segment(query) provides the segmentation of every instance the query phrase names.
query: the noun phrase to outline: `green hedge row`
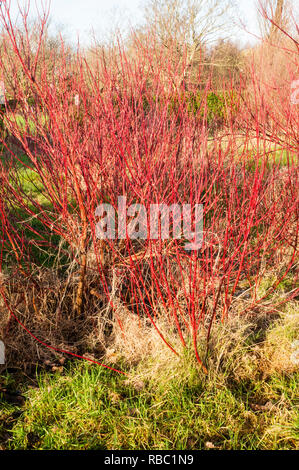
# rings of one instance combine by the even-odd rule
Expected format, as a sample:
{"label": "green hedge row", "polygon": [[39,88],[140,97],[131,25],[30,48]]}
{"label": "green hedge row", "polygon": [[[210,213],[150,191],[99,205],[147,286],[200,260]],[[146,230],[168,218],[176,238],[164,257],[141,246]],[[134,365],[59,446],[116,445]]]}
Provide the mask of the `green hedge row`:
{"label": "green hedge row", "polygon": [[230,117],[236,117],[238,107],[237,104],[237,94],[233,91],[228,91],[226,92],[210,92],[206,94],[204,93],[195,93],[189,92],[182,98],[174,97],[172,101],[172,106],[174,110],[177,110],[179,106],[186,105],[189,113],[191,113],[201,118],[205,118],[209,126],[213,125],[217,126],[222,124]]}

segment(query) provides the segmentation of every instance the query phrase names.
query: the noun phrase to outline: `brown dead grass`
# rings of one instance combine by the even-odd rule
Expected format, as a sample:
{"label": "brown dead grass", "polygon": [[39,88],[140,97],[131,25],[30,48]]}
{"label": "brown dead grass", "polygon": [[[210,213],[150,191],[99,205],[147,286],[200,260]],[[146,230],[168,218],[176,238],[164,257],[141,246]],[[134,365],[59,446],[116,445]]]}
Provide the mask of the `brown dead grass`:
{"label": "brown dead grass", "polygon": [[[124,365],[129,368],[134,368],[138,377],[138,366],[142,364],[142,376],[136,381],[158,376],[167,369],[169,374],[182,373],[180,365],[187,356],[194,356],[192,345],[184,351],[175,327],[166,320],[167,315],[162,315],[156,319],[156,325],[165,341],[161,337],[149,319],[140,317],[130,311],[117,296],[117,289],[112,290],[112,298],[114,309],[104,301],[102,296],[88,295],[85,300],[85,312],[89,313],[80,319],[71,315],[74,296],[76,292],[76,283],[70,273],[67,279],[62,281],[50,271],[46,275],[44,269],[40,276],[38,287],[27,287],[24,279],[16,277],[1,279],[10,300],[11,310],[26,328],[43,343],[56,348],[92,358],[111,365]],[[246,316],[242,314],[247,305],[247,300],[241,297],[234,303],[234,314],[223,323],[217,321],[213,327],[207,356],[206,331],[203,326],[198,335],[199,354],[212,374],[228,375],[232,380],[241,380],[247,377],[266,377],[274,373],[292,373],[299,367],[292,359],[294,355],[293,342],[299,339],[299,302],[289,302],[283,310],[272,315],[261,309]],[[0,302],[0,338],[5,338],[7,353],[7,365],[14,367],[36,367],[36,364],[59,362],[65,355],[53,351],[37,342],[11,315],[1,297]],[[178,355],[174,354],[165,343],[171,345]],[[185,338],[188,346],[190,340],[185,331]]]}

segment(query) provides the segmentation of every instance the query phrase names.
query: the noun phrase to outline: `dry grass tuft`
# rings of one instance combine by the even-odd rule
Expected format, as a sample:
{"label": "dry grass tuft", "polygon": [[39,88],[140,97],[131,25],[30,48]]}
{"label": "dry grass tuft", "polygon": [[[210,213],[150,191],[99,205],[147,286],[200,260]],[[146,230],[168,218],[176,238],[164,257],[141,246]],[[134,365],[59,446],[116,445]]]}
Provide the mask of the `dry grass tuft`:
{"label": "dry grass tuft", "polygon": [[[299,339],[299,317],[298,302],[293,302],[288,304],[284,311],[274,316],[260,314],[258,320],[249,316],[236,315],[225,322],[216,322],[211,337],[206,362],[209,372],[209,380],[227,384],[235,382],[264,380],[276,374],[293,374],[299,369],[295,359],[294,347]],[[161,340],[154,328],[145,320],[129,314],[121,318],[121,328],[118,322],[114,329],[114,336],[110,347],[106,352],[106,361],[114,363],[121,361],[135,369],[130,380],[132,384],[149,381],[161,384],[174,380],[181,384],[189,378],[191,365],[192,373],[201,374],[202,370],[195,360],[191,345],[186,350],[182,349],[179,339],[175,332],[170,332],[167,324],[159,323],[159,328],[164,334],[167,340],[175,348],[179,355],[175,356]],[[206,350],[205,336],[204,331],[199,333],[199,343],[203,346],[200,352],[204,358]]]}
{"label": "dry grass tuft", "polygon": [[299,338],[299,303],[293,302],[288,304],[285,312],[277,322],[270,328],[265,342],[262,349],[263,354],[260,363],[260,368],[262,369],[265,376],[275,373],[292,373],[298,370],[298,363],[295,359],[296,351],[299,351],[299,344],[297,345]]}

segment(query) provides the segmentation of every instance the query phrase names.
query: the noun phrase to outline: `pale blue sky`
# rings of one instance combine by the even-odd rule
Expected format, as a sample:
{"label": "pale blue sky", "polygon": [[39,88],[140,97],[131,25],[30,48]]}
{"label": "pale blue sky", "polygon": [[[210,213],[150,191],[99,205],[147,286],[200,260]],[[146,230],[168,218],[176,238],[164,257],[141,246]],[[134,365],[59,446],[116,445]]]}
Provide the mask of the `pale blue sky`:
{"label": "pale blue sky", "polygon": [[[76,40],[78,34],[82,44],[87,46],[91,37],[91,31],[93,30],[98,38],[102,37],[112,29],[116,25],[124,29],[130,24],[134,25],[142,20],[142,0],[51,0],[51,14],[52,24],[62,28],[67,37],[72,40]],[[258,34],[256,11],[257,0],[235,0],[237,7],[235,11],[235,18],[237,22],[241,17],[251,33]],[[233,39],[241,40],[243,44],[254,39],[240,29]],[[31,0],[33,13],[35,9],[35,4],[40,8],[43,4],[45,0]],[[12,10],[15,16],[17,9],[18,0],[11,0]],[[27,0],[19,0],[21,5]]]}

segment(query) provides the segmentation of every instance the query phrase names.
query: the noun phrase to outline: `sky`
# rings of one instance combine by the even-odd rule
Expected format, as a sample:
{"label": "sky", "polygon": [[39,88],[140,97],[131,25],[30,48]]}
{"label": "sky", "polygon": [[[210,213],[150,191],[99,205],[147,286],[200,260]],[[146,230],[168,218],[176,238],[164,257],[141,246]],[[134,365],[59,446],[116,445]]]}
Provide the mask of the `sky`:
{"label": "sky", "polygon": [[[68,39],[76,42],[79,36],[81,45],[86,46],[90,43],[93,33],[98,40],[110,34],[109,33],[116,25],[123,31],[131,25],[134,26],[142,21],[142,0],[51,0],[50,14],[52,27],[53,30],[61,30]],[[257,0],[235,0],[236,6],[234,13],[235,20],[237,21],[241,18],[245,23],[249,33],[258,34],[256,10]],[[254,42],[254,36],[240,28],[236,34],[232,35],[232,39],[239,41],[243,44],[250,42]],[[17,3],[24,4],[26,0],[11,0],[11,5],[13,16],[16,17],[18,8]],[[32,10],[33,16],[36,7],[40,9],[46,0],[31,0]]]}

